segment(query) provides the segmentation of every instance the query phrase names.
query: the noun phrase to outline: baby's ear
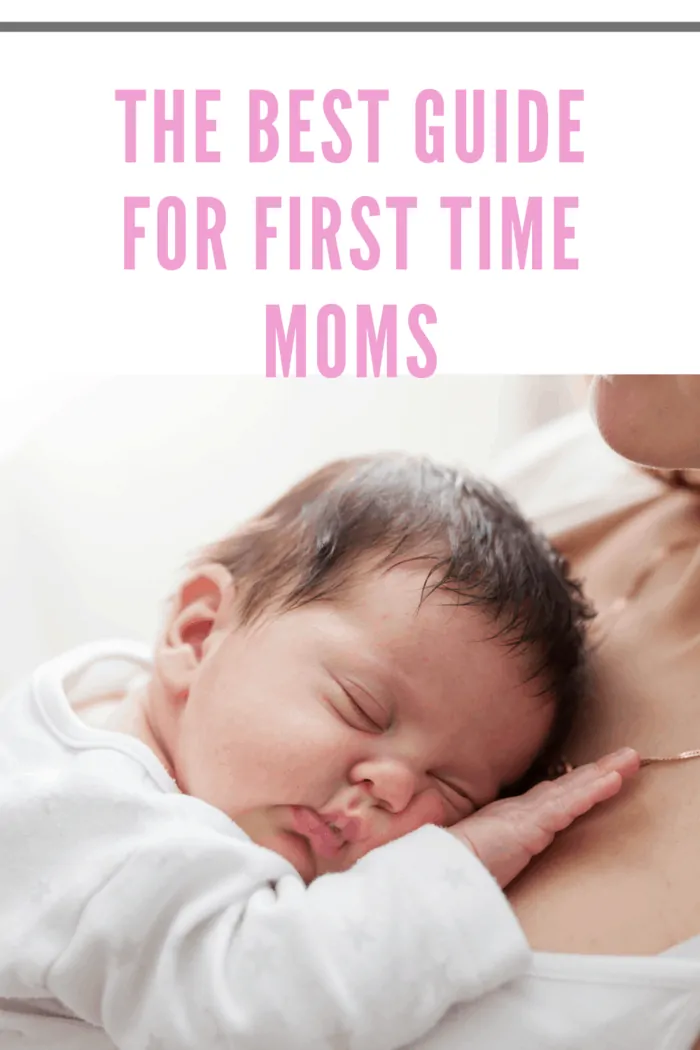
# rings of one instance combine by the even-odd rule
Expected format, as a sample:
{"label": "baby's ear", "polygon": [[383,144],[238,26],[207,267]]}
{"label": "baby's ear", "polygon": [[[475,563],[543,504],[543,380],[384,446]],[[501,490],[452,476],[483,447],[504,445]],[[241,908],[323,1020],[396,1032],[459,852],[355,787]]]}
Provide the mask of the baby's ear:
{"label": "baby's ear", "polygon": [[156,651],[156,668],[168,690],[175,696],[185,696],[196,673],[206,650],[206,643],[215,628],[227,620],[232,615],[233,583],[230,573],[219,563],[203,564],[193,571],[183,583],[170,604],[162,636]]}

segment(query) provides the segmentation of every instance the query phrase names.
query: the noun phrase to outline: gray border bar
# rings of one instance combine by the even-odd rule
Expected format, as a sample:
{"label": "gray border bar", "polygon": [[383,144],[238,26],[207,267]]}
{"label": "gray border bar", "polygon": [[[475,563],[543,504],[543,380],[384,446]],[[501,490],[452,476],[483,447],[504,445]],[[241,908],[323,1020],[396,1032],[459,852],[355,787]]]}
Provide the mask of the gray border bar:
{"label": "gray border bar", "polygon": [[366,22],[173,22],[0,22],[0,32],[47,33],[285,33],[498,33],[683,33],[700,32],[700,22]]}

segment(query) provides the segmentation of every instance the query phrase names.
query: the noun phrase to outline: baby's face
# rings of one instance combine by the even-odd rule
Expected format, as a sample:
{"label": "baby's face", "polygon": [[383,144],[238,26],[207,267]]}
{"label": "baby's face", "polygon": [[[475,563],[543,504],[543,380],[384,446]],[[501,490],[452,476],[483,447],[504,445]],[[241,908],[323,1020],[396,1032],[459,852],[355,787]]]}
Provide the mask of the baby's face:
{"label": "baby's face", "polygon": [[369,573],[342,599],[318,601],[245,627],[231,622],[230,611],[214,623],[179,723],[172,761],[183,789],[228,813],[255,841],[284,855],[307,881],[322,873],[347,869],[364,854],[429,822],[449,826],[494,799],[500,788],[525,772],[552,724],[552,701],[535,695],[538,687],[522,683],[527,673],[521,656],[510,655],[501,641],[489,639],[494,627],[479,609],[456,606],[452,595],[437,591],[419,606],[426,571],[397,567],[383,573]]}

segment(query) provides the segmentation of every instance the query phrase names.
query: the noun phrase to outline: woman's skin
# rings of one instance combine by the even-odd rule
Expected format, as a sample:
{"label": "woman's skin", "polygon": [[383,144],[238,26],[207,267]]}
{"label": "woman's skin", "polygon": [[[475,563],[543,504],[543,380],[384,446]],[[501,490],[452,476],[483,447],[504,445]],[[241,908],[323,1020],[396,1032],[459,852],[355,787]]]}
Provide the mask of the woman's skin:
{"label": "woman's skin", "polygon": [[700,375],[624,375],[592,378],[590,401],[593,416],[604,439],[619,454],[640,464],[661,468],[700,468]]}
{"label": "woman's skin", "polygon": [[[644,755],[667,755],[700,747],[700,492],[673,489],[644,505],[560,537],[558,542],[600,614],[592,626],[592,690],[567,747],[567,758],[577,764],[625,743]],[[607,954],[656,954],[700,932],[700,759],[644,768],[618,797],[566,830],[543,857],[533,863],[507,892],[532,945],[536,950]],[[700,376],[625,376],[593,382],[592,401],[604,438],[628,458],[665,467],[700,467]],[[643,569],[653,568],[637,595],[621,611],[613,603],[630,592]],[[689,408],[694,392],[696,412]],[[681,548],[661,556],[667,547]]]}

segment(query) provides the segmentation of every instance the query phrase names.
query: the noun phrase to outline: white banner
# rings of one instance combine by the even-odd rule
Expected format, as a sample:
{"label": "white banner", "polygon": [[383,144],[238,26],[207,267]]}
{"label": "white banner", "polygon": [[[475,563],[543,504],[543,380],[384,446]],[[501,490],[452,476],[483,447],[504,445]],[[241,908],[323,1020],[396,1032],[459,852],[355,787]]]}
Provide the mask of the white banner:
{"label": "white banner", "polygon": [[[178,373],[352,377],[462,373],[686,372],[695,370],[699,218],[694,203],[699,174],[700,32],[614,31],[280,32],[252,32],[1,32],[0,49],[4,157],[0,214],[0,336],[4,369],[18,373]],[[62,17],[88,17],[89,4],[62,4]],[[21,9],[35,19],[41,5],[21,4]],[[168,5],[168,13],[182,18],[184,5]]]}

